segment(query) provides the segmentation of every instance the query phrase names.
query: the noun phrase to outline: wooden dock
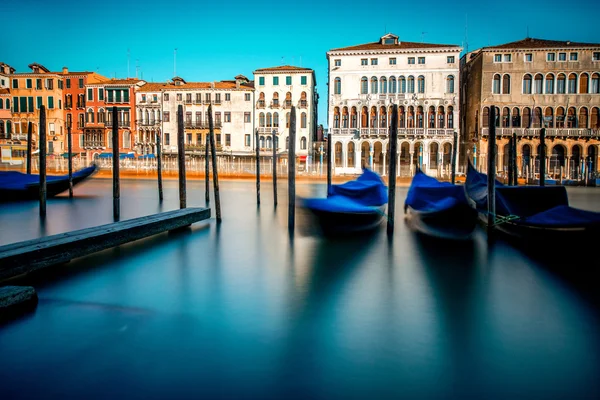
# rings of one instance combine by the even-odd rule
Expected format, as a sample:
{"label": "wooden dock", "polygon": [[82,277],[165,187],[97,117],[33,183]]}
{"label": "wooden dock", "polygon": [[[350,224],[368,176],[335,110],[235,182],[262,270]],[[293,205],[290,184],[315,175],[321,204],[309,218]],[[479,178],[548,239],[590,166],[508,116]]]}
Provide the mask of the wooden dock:
{"label": "wooden dock", "polygon": [[207,208],[186,208],[180,209],[84,229],[59,234],[21,242],[0,246],[0,282],[7,279],[32,272],[39,269],[68,262],[73,259],[161,233],[178,229],[211,217],[211,210]]}

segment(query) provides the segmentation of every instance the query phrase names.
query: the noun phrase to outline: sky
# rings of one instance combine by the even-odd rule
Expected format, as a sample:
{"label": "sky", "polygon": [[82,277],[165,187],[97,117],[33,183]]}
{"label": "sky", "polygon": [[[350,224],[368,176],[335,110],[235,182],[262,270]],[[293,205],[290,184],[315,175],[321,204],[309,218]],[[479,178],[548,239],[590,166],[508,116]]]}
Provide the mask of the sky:
{"label": "sky", "polygon": [[327,126],[327,51],[336,48],[374,42],[387,32],[395,33],[404,41],[460,45],[468,51],[532,37],[543,39],[600,43],[600,30],[597,19],[600,9],[600,2],[589,0],[556,1],[546,0],[492,2],[471,0],[456,2],[433,0],[421,3],[308,0],[303,2],[231,1],[133,1],[127,0],[81,1],[1,0],[3,34],[0,40],[0,61],[9,64],[19,72],[28,72],[30,63],[37,62],[55,72],[66,66],[72,71],[93,71],[110,78],[138,77],[150,82],[164,82],[176,75],[188,81],[211,81],[230,80],[240,73],[253,80],[253,70],[281,65],[294,65],[315,69],[319,97],[319,123]]}

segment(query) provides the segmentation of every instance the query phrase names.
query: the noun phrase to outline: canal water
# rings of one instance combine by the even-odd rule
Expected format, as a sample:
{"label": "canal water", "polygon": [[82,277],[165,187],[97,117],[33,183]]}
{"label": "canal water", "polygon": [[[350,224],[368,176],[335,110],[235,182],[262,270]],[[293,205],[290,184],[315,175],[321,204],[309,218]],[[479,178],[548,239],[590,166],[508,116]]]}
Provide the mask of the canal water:
{"label": "canal water", "polygon": [[[568,399],[599,398],[600,390],[600,316],[597,289],[598,248],[565,248],[559,243],[548,243],[544,257],[499,241],[488,245],[484,231],[478,231],[472,244],[452,247],[414,235],[403,223],[402,207],[408,188],[398,187],[396,231],[389,241],[384,227],[368,237],[333,240],[320,237],[299,209],[294,237],[287,236],[287,182],[279,181],[279,205],[275,210],[271,183],[262,181],[260,209],[256,204],[256,186],[254,181],[221,181],[222,223],[218,226],[214,217],[181,232],[159,235],[71,262],[10,284],[34,285],[40,300],[34,313],[0,325],[0,399],[93,399],[98,398],[161,399],[283,399],[515,398]],[[63,197],[49,200],[46,223],[40,224],[36,202],[0,205],[0,245],[112,222],[112,180],[95,178],[75,188],[76,200]],[[121,183],[122,220],[179,208],[176,181],[165,181],[165,201],[160,205],[155,181],[127,179]],[[572,205],[600,212],[600,188],[568,188]],[[203,181],[188,181],[188,206],[204,206]],[[300,183],[296,189],[298,196],[325,195],[325,183]]]}

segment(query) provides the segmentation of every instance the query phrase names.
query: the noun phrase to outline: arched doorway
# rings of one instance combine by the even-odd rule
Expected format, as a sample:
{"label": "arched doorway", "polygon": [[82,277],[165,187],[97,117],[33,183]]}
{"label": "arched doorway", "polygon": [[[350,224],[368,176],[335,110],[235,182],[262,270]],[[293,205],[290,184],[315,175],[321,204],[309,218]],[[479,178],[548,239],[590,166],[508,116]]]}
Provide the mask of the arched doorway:
{"label": "arched doorway", "polygon": [[563,145],[557,144],[552,148],[552,152],[550,156],[549,165],[549,169],[548,173],[552,175],[552,177],[556,179],[560,176],[562,179],[561,168],[565,166],[565,158],[566,150]]}

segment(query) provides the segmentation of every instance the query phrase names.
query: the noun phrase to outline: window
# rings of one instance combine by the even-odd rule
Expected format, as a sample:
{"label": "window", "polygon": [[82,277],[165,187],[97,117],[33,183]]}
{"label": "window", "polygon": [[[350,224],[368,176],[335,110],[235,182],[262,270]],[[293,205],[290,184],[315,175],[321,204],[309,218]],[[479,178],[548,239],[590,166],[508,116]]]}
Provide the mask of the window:
{"label": "window", "polygon": [[36,90],[42,90],[42,79],[36,79]]}
{"label": "window", "polygon": [[413,76],[409,76],[408,79],[408,93],[414,93],[414,78]]}
{"label": "window", "polygon": [[99,88],[98,91],[98,100],[100,101],[104,101],[104,90],[103,88]]}
{"label": "window", "polygon": [[290,76],[286,76],[286,85],[292,85],[292,77]]}
{"label": "window", "polygon": [[87,101],[93,101],[93,90],[92,88],[88,88],[87,91]]}
{"label": "window", "polygon": [[170,146],[170,135],[169,133],[165,133],[164,136],[164,144],[168,146],[169,144]]}
{"label": "window", "polygon": [[361,59],[361,65],[365,66],[368,65],[368,59],[364,58],[365,59]]}
{"label": "window", "polygon": [[251,121],[251,116],[250,112],[245,112],[244,115],[244,123],[250,123]]}
{"label": "window", "polygon": [[84,88],[84,80],[83,78],[79,78],[79,88]]}
{"label": "window", "polygon": [[493,78],[493,94],[499,94],[501,93],[500,89],[501,83],[501,78],[499,74],[495,74]]}
{"label": "window", "polygon": [[396,58],[389,58],[389,65],[396,65]]}
{"label": "window", "polygon": [[166,93],[164,95],[164,101],[169,101],[169,95],[170,94]]}
{"label": "window", "polygon": [[338,94],[337,95],[341,94],[341,79],[342,78],[336,77],[334,81],[334,94]]}
{"label": "window", "polygon": [[231,135],[229,134],[225,134],[225,146],[231,146]]}
{"label": "window", "polygon": [[28,102],[28,112],[34,112],[34,106],[33,97],[29,97],[27,98]]}
{"label": "window", "polygon": [[554,94],[554,75],[550,74],[546,75],[546,84],[545,93],[548,94]]}
{"label": "window", "polygon": [[163,118],[164,122],[169,122],[170,120],[170,112],[168,111],[164,111],[163,114]]}
{"label": "window", "polygon": [[272,80],[273,84],[273,86],[275,86],[279,85],[279,77],[275,76],[274,76]]}
{"label": "window", "polygon": [[66,87],[67,89],[71,88],[71,80],[72,79],[68,78],[66,80]]}
{"label": "window", "polygon": [[371,61],[371,65],[378,65],[378,59],[376,58],[372,58]]}
{"label": "window", "polygon": [[406,80],[404,76],[400,76],[398,79],[399,93],[406,93]]}
{"label": "window", "polygon": [[502,93],[505,94],[510,94],[510,86],[511,84],[510,75],[507,74],[502,77]]}
{"label": "window", "polygon": [[264,86],[265,84],[265,78],[263,77],[259,77],[259,84],[260,86]]}
{"label": "window", "polygon": [[424,93],[425,91],[425,86],[424,75],[423,77],[422,75],[418,77],[418,93]]}
{"label": "window", "polygon": [[593,55],[592,60],[595,61],[600,61],[600,52],[594,52]]}
{"label": "window", "polygon": [[231,113],[229,112],[224,112],[224,122],[231,122]]}
{"label": "window", "polygon": [[531,75],[528,74],[524,76],[523,81],[523,94],[531,94],[532,92],[532,79]]}
{"label": "window", "polygon": [[373,94],[377,94],[378,92],[378,81],[376,77],[372,77],[371,80],[371,93]]}
{"label": "window", "polygon": [[338,67],[341,66],[341,61],[340,59],[336,59],[335,61],[334,59],[334,66]]}
{"label": "window", "polygon": [[502,55],[500,54],[495,54],[494,57],[494,62],[502,62]]}
{"label": "window", "polygon": [[425,57],[418,57],[418,64],[425,64]]}
{"label": "window", "polygon": [[19,106],[18,97],[14,97],[13,100],[13,112],[19,112]]}
{"label": "window", "polygon": [[566,90],[566,76],[563,74],[559,74],[557,80],[557,94],[565,94]]}
{"label": "window", "polygon": [[543,81],[543,77],[541,74],[537,74],[534,79],[534,94],[542,94]]}
{"label": "window", "polygon": [[21,112],[27,112],[27,98],[25,97],[20,97],[20,108]]}
{"label": "window", "polygon": [[221,134],[216,134],[216,143],[217,145],[221,145]]}
{"label": "window", "polygon": [[571,52],[569,56],[569,60],[572,61],[577,61],[578,59],[578,53],[574,52]]}
{"label": "window", "polygon": [[566,61],[566,53],[562,52],[560,53],[558,53],[558,61]]}
{"label": "window", "polygon": [[53,96],[48,96],[48,107],[49,109],[53,109],[54,107],[54,100]]}
{"label": "window", "polygon": [[176,101],[182,101],[182,95],[181,93],[177,93],[176,96]]}
{"label": "window", "polygon": [[58,87],[59,89],[63,89],[63,82],[62,80],[58,80]]}
{"label": "window", "polygon": [[251,101],[251,94],[249,93],[245,93],[245,101]]}
{"label": "window", "polygon": [[550,62],[554,62],[556,59],[556,54],[554,53],[547,53],[547,61]]}
{"label": "window", "polygon": [[570,94],[574,94],[577,93],[577,78],[575,74],[571,74],[570,76],[569,74],[568,85],[568,91]]}
{"label": "window", "polygon": [[454,76],[452,75],[448,75],[446,83],[447,83],[446,88],[446,92],[449,93],[454,93]]}
{"label": "window", "polygon": [[222,94],[219,93],[215,94],[215,102],[216,104],[220,104],[221,102],[221,95]]}
{"label": "window", "polygon": [[[592,93],[596,94],[600,93],[600,74],[596,73],[594,73],[591,78],[590,93]],[[7,102],[7,107],[5,108],[9,109],[10,108]]]}
{"label": "window", "polygon": [[246,134],[245,137],[245,147],[250,147],[251,145],[251,136],[250,134]]}
{"label": "window", "polygon": [[533,54],[531,53],[526,53],[524,56],[524,61],[527,62],[532,62],[533,60]]}
{"label": "window", "polygon": [[13,79],[12,84],[13,82],[12,87],[14,89],[18,89],[19,85],[18,84],[18,79]]}
{"label": "window", "polygon": [[301,115],[301,128],[306,128],[307,126],[307,114],[304,112],[302,112]]}
{"label": "window", "polygon": [[301,76],[301,85],[307,85],[307,77],[305,76]]}
{"label": "window", "polygon": [[455,57],[453,56],[448,56],[447,59],[447,63],[450,64],[456,63],[455,62]]}
{"label": "window", "polygon": [[32,87],[32,79],[26,79],[26,88],[31,89]]}
{"label": "window", "polygon": [[511,62],[512,60],[512,55],[510,54],[504,54],[504,62]]}
{"label": "window", "polygon": [[415,64],[415,57],[408,57],[408,64]]}
{"label": "window", "polygon": [[361,80],[361,94],[367,94],[368,92],[368,81],[367,77],[362,77]]}
{"label": "window", "polygon": [[225,101],[231,101],[231,94],[229,93],[225,93]]}

